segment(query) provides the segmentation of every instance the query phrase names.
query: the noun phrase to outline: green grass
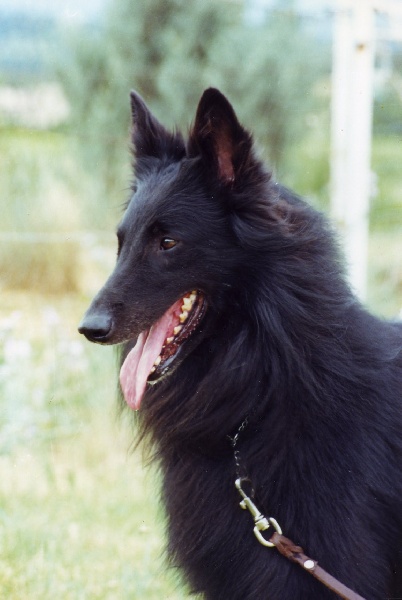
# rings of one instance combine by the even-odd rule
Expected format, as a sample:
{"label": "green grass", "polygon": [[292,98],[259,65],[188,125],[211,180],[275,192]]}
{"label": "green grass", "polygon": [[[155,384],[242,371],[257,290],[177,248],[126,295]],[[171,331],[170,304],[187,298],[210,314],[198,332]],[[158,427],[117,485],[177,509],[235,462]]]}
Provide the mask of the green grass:
{"label": "green grass", "polygon": [[396,228],[394,232],[376,231],[372,232],[370,236],[369,246],[368,269],[368,290],[366,303],[371,310],[379,316],[389,318],[402,317],[402,235]]}
{"label": "green grass", "polygon": [[41,449],[22,448],[0,460],[2,548],[0,562],[0,596],[12,599],[81,599],[131,598],[174,599],[185,598],[165,576],[161,556],[164,541],[162,520],[157,517],[153,488],[144,479],[137,456],[127,457],[121,434],[93,413],[91,424],[78,430],[69,438],[42,445]]}
{"label": "green grass", "polygon": [[83,230],[96,231],[105,227],[105,222],[110,223],[110,233],[121,214],[121,205],[125,198],[126,181],[113,198],[106,197],[99,182],[95,181],[83,168],[76,155],[76,140],[71,136],[60,132],[0,128],[0,179],[1,183],[0,206],[1,219],[0,226],[0,286],[23,290],[41,290],[47,293],[61,294],[79,291],[82,253],[92,249],[90,241],[84,239]]}
{"label": "green grass", "polygon": [[130,452],[132,439],[131,428],[117,421],[115,407],[115,367],[111,349],[95,347],[78,339],[75,326],[86,304],[86,298],[71,297],[58,300],[13,293],[5,296],[0,318],[0,331],[6,343],[0,361],[0,393],[2,400],[0,467],[0,597],[11,600],[98,599],[182,599],[189,596],[180,590],[176,574],[166,571],[163,558],[164,541],[164,523],[158,508],[158,484],[152,469],[145,476],[139,454]]}

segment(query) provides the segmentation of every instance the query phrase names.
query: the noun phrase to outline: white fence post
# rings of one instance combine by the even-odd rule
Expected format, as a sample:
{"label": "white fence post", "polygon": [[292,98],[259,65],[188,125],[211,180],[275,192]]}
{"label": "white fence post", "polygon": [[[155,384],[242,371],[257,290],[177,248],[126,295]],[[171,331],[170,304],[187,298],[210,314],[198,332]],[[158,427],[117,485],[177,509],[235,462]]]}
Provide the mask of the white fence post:
{"label": "white fence post", "polygon": [[370,0],[361,0],[357,1],[339,0],[334,38],[334,55],[332,121],[332,163],[331,168],[332,190],[332,208],[334,216],[343,229],[346,255],[349,267],[350,283],[361,299],[365,300],[367,284],[368,220],[371,182],[370,160],[371,154],[374,53],[374,10]]}

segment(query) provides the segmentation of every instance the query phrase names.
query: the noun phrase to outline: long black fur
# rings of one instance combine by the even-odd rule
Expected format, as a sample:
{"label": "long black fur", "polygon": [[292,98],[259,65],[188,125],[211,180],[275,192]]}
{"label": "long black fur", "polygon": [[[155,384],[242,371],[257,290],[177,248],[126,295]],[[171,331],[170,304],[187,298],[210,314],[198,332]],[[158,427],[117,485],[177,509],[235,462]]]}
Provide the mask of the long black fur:
{"label": "long black fur", "polygon": [[[186,354],[171,374],[147,389],[138,417],[140,434],[153,448],[163,473],[163,498],[167,509],[170,562],[181,567],[192,589],[210,600],[331,600],[337,596],[274,550],[261,546],[253,535],[251,516],[239,508],[240,497],[234,486],[235,464],[229,439],[248,414],[249,424],[239,437],[238,448],[254,488],[256,504],[265,515],[275,517],[287,534],[325,569],[368,600],[402,597],[402,386],[401,327],[372,317],[350,291],[345,279],[336,241],[327,220],[298,197],[276,183],[255,155],[250,134],[243,129],[226,97],[211,88],[203,94],[187,143],[180,134],[165,131],[137,94],[132,94],[135,188],[118,231],[120,253],[113,273],[88,310],[81,329],[92,341],[132,344],[139,333],[149,327],[186,291],[196,288],[204,292],[209,308],[199,330],[183,349]],[[172,250],[162,251],[159,242],[164,235],[180,241]]]}

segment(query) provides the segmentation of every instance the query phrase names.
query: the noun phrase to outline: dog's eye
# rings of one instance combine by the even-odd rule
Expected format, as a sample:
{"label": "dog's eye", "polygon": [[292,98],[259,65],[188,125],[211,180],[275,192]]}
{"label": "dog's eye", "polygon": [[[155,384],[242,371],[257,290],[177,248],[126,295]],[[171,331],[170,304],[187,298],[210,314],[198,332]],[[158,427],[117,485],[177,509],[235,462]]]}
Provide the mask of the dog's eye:
{"label": "dog's eye", "polygon": [[173,247],[177,245],[177,241],[173,239],[168,237],[165,237],[161,239],[160,246],[161,250],[169,250],[173,248]]}

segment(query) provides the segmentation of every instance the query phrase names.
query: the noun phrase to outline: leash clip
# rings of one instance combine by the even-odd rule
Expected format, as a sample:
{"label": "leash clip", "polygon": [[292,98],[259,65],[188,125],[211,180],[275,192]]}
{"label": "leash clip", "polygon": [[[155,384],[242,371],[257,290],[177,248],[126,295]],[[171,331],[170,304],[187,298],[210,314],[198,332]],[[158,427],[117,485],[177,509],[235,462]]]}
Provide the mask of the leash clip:
{"label": "leash clip", "polygon": [[255,526],[253,531],[258,541],[263,545],[269,547],[273,547],[276,545],[264,538],[261,532],[269,529],[271,525],[275,529],[277,533],[282,534],[281,528],[276,520],[272,517],[266,518],[259,510],[252,500],[245,492],[242,487],[242,483],[248,479],[243,478],[239,478],[235,480],[235,485],[241,496],[243,498],[240,503],[241,508],[250,512],[254,520]]}

